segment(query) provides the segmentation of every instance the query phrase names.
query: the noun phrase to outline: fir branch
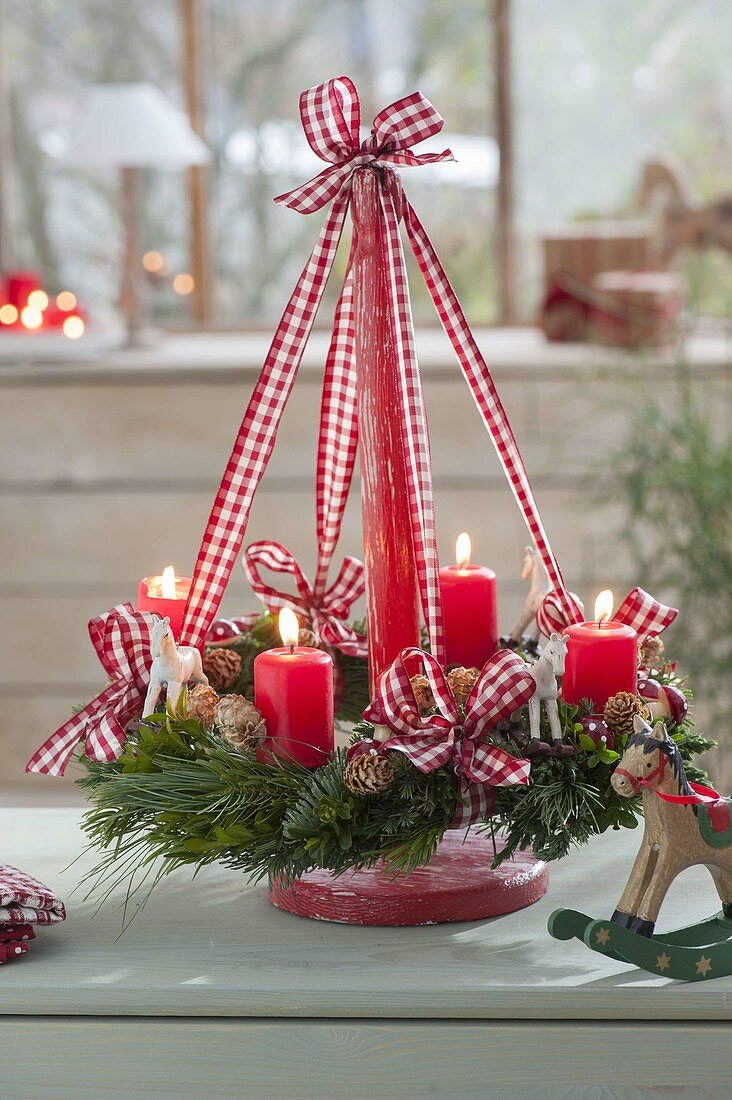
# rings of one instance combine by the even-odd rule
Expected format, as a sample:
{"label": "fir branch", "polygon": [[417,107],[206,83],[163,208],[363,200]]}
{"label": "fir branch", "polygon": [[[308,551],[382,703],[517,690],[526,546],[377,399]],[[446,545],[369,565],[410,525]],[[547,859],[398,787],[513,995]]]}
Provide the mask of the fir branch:
{"label": "fir branch", "polygon": [[[184,865],[196,870],[215,861],[253,877],[291,880],[316,867],[336,874],[382,862],[390,874],[408,874],[428,862],[453,818],[456,801],[455,774],[449,765],[424,775],[402,753],[392,753],[395,779],[385,791],[370,796],[352,793],[344,784],[345,750],[339,750],[324,767],[309,771],[291,760],[258,761],[255,756],[242,755],[192,719],[168,712],[152,715],[132,733],[119,759],[107,765],[80,757],[86,771],[80,783],[91,805],[82,823],[92,846],[102,855],[85,884],[101,900],[125,886],[125,908],[138,895],[145,897],[161,878]],[[479,828],[504,829],[505,843],[496,865],[529,846],[541,859],[554,860],[606,829],[634,828],[642,811],[640,799],[622,799],[609,782],[618,756],[583,737],[579,707],[559,703],[563,739],[576,749],[572,758],[534,757],[529,785],[495,789],[495,816]],[[691,715],[673,733],[690,780],[704,782],[707,776],[692,761],[715,745],[696,730]],[[494,740],[520,757],[530,735],[526,713],[496,730]],[[353,727],[353,740],[373,736],[373,726],[361,720]],[[691,694],[670,664],[660,674]],[[264,620],[255,645],[268,641],[268,624]],[[546,716],[542,714],[541,734],[550,739]],[[622,753],[625,739],[616,737],[615,749]]]}

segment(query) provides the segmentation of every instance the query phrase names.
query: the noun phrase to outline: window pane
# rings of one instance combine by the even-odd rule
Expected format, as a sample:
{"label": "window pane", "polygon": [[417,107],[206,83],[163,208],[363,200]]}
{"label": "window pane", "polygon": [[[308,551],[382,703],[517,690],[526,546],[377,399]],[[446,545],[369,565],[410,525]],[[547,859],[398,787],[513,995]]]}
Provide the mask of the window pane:
{"label": "window pane", "polygon": [[[645,0],[606,0],[590,3],[585,0],[513,0],[519,230],[522,243],[522,303],[529,317],[540,290],[540,258],[537,239],[547,226],[571,219],[623,216],[636,213],[642,162],[647,158],[675,156],[688,177],[696,201],[707,202],[730,190],[732,174],[732,73],[728,64],[732,37],[732,5],[726,0]],[[732,262],[722,251],[679,254],[675,262],[689,274],[692,303],[700,312],[729,313],[732,296]]]}
{"label": "window pane", "polygon": [[[405,0],[399,3],[363,0],[210,0],[206,7],[210,47],[209,138],[217,154],[212,197],[214,224],[215,302],[217,320],[225,325],[270,320],[278,315],[315,239],[323,215],[306,218],[273,204],[273,196],[309,178],[324,166],[307,147],[296,110],[300,90],[342,72],[354,78],[362,98],[362,120],[367,126],[380,107],[419,87],[446,118],[446,136],[431,141],[429,148],[453,144],[460,164],[404,171],[405,184],[417,211],[422,214],[445,265],[474,320],[492,318],[495,298],[492,258],[493,191],[498,163],[491,131],[490,46],[488,8],[484,0]],[[416,317],[434,321],[434,312],[418,279],[413,279]]]}
{"label": "window pane", "polygon": [[[61,152],[71,131],[86,86],[98,83],[149,81],[158,85],[177,106],[181,106],[179,3],[175,0],[109,2],[105,0],[11,0],[6,6],[4,44],[12,121],[13,169],[11,177],[13,266],[38,270],[50,291],[71,288],[85,305],[98,312],[117,300],[122,242],[118,179],[114,169],[81,171],[63,167],[54,157]],[[166,276],[146,279],[144,290],[146,314],[166,320],[185,316],[185,302],[173,289],[172,276],[188,266],[188,237],[186,181],[183,171],[143,171],[140,213],[142,250],[160,250],[166,258]]]}

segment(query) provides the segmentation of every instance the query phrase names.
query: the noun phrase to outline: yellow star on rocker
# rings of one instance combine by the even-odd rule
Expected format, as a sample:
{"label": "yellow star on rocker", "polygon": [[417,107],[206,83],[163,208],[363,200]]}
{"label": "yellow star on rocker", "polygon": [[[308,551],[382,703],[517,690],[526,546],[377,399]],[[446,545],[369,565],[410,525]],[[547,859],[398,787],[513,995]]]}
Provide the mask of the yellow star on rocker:
{"label": "yellow star on rocker", "polygon": [[657,957],[656,965],[658,969],[662,971],[668,968],[670,964],[671,960],[670,956],[664,952]]}
{"label": "yellow star on rocker", "polygon": [[607,944],[611,937],[608,928],[602,928],[596,932],[596,939],[598,943],[604,946]]}
{"label": "yellow star on rocker", "polygon": [[711,959],[706,957],[702,954],[696,965],[696,973],[706,976],[712,967]]}

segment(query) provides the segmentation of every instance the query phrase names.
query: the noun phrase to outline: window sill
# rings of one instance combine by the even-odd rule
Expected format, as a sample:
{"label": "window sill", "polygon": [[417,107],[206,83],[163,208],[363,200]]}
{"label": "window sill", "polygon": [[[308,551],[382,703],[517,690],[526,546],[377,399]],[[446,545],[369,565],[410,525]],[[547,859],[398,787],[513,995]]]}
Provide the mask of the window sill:
{"label": "window sill", "polygon": [[[161,334],[157,344],[140,350],[114,350],[95,344],[93,334],[86,337],[84,346],[70,348],[67,344],[44,348],[31,337],[3,336],[0,342],[0,385],[159,382],[169,380],[193,385],[242,381],[252,384],[264,360],[271,337],[267,332],[215,333]],[[692,333],[676,349],[652,350],[634,353],[587,344],[549,344],[537,328],[476,329],[475,336],[496,380],[538,377],[557,379],[640,373],[647,377],[668,375],[682,359],[691,366],[695,374],[727,374],[732,368],[732,331],[700,329]],[[420,367],[427,378],[451,377],[458,368],[445,334],[440,329],[421,329],[416,332]],[[318,383],[330,335],[320,330],[313,334],[303,360],[302,375]]]}

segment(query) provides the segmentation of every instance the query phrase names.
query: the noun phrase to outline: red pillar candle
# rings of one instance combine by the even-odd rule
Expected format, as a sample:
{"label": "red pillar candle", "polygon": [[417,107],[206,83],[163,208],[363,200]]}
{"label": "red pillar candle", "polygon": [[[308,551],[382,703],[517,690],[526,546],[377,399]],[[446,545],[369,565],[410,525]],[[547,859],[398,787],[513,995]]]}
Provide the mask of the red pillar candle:
{"label": "red pillar candle", "polygon": [[470,564],[471,546],[469,536],[463,532],[456,542],[456,565],[445,567],[440,570],[447,663],[480,668],[498,649],[497,594],[496,574],[486,567]]}
{"label": "red pillar candle", "polygon": [[300,629],[295,613],[286,607],[280,612],[279,621],[284,646],[259,653],[253,664],[255,703],[265,721],[267,736],[258,756],[261,760],[270,761],[272,754],[295,760],[305,767],[314,768],[325,764],[334,748],[333,662],[328,654],[316,648],[295,645]]}
{"label": "red pillar candle", "polygon": [[168,617],[175,640],[180,641],[183,616],[191,584],[191,578],[176,577],[173,566],[167,566],[159,576],[151,576],[141,580],[138,589],[137,610],[155,613],[162,618]]}
{"label": "red pillar candle", "polygon": [[620,691],[637,693],[637,633],[630,626],[609,619],[612,612],[612,594],[607,590],[599,594],[595,608],[595,621],[573,625],[564,630],[568,641],[561,695],[566,703],[579,704],[584,699],[592,699],[594,712],[602,711],[608,698]]}

